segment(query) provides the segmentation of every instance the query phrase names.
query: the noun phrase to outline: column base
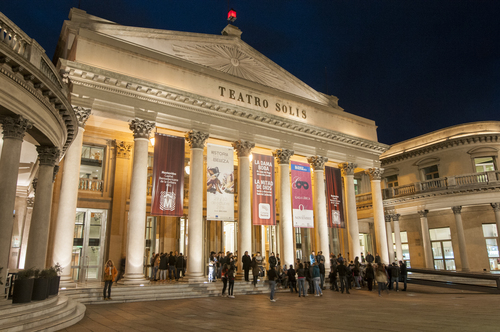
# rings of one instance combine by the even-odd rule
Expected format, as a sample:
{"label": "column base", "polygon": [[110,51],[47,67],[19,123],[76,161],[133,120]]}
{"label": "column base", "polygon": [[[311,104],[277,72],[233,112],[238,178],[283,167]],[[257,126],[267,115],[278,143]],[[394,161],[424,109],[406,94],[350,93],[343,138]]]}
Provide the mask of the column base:
{"label": "column base", "polygon": [[128,274],[126,273],[121,280],[118,281],[118,284],[127,285],[142,285],[149,284],[150,280],[146,278],[143,274]]}
{"label": "column base", "polygon": [[461,271],[464,272],[470,272],[470,268],[462,268]]}
{"label": "column base", "polygon": [[77,287],[77,283],[69,276],[61,276],[59,287],[60,289],[65,288],[75,288]]}
{"label": "column base", "polygon": [[208,282],[208,281],[207,277],[200,273],[192,274],[187,273],[186,276],[183,277],[183,281],[185,282],[192,283],[201,283]]}

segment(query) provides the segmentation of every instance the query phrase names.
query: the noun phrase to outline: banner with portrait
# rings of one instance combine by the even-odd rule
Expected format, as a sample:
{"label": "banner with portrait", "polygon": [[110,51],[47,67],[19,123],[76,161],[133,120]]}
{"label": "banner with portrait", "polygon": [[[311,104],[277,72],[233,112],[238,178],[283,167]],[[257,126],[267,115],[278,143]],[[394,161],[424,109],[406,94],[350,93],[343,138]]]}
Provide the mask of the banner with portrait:
{"label": "banner with portrait", "polygon": [[183,216],[183,198],[184,176],[185,140],[183,137],[178,137],[155,133],[154,155],[152,185],[151,216],[174,216],[179,217]]}
{"label": "banner with portrait", "polygon": [[263,225],[272,226],[276,225],[275,210],[275,185],[274,176],[275,172],[274,161],[274,157],[265,155],[253,154],[252,168],[253,176],[253,225]]}
{"label": "banner with portrait", "polygon": [[310,165],[306,163],[294,162],[292,160],[291,165],[292,187],[292,197],[293,217],[294,227],[305,228],[314,228],[314,219],[312,195],[311,174]]}
{"label": "banner with portrait", "polygon": [[340,169],[326,166],[325,169],[326,187],[328,224],[330,228],[345,228],[344,209],[344,201],[342,187],[342,182],[341,171]]}
{"label": "banner with portrait", "polygon": [[206,177],[207,181],[206,185],[207,197],[207,220],[234,221],[234,164],[233,153],[234,149],[230,147],[211,144],[207,144],[207,172]]}

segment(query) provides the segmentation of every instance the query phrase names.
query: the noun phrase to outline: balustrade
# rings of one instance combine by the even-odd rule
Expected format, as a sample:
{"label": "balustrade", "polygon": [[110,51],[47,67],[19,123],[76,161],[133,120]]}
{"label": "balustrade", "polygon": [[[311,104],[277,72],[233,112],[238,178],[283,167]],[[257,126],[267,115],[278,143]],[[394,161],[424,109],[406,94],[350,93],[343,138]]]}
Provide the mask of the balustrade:
{"label": "balustrade", "polygon": [[80,190],[84,191],[97,192],[103,192],[103,180],[94,179],[80,178],[79,189]]}

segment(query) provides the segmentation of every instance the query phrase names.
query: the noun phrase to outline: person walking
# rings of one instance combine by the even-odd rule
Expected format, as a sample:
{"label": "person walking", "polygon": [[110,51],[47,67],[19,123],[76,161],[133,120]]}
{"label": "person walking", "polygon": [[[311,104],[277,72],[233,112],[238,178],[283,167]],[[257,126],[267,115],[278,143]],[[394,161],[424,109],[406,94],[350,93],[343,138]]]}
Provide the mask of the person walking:
{"label": "person walking", "polygon": [[296,276],[295,278],[296,273],[295,269],[294,269],[292,264],[291,263],[287,272],[288,282],[288,283],[290,290],[291,293],[293,293],[294,288],[296,293],[297,293]]}
{"label": "person walking", "polygon": [[276,300],[274,296],[275,292],[275,289],[277,274],[274,267],[271,267],[269,271],[268,272],[268,279],[270,287],[270,301],[272,302],[276,302]]}
{"label": "person walking", "polygon": [[[118,273],[118,272],[112,260],[110,258],[106,263],[104,273],[104,279],[105,283],[103,291],[103,299],[106,300],[111,300],[111,290],[112,284],[117,277]],[[106,289],[107,291],[107,299],[106,296]]]}
{"label": "person walking", "polygon": [[228,279],[228,273],[229,269],[227,264],[224,264],[221,270],[221,279],[223,283],[223,287],[221,295],[223,297],[225,297],[225,292],[227,287]]}
{"label": "person walking", "polygon": [[229,285],[228,288],[228,297],[231,298],[235,298],[234,294],[233,294],[235,275],[235,264],[231,264],[228,271],[227,272],[227,277]]}
{"label": "person walking", "polygon": [[365,272],[365,276],[368,286],[368,290],[371,291],[372,291],[373,281],[375,278],[374,270],[372,265],[371,263],[367,263],[367,266]]}
{"label": "person walking", "polygon": [[320,287],[320,270],[318,265],[319,264],[315,262],[313,265],[312,277],[314,285],[315,292],[317,293],[314,295],[318,297],[323,295],[322,291]]}
{"label": "person walking", "polygon": [[377,282],[378,286],[378,290],[379,298],[381,295],[381,291],[385,290],[389,295],[389,291],[388,291],[386,286],[387,280],[387,276],[384,265],[380,263],[380,264],[377,265],[377,269],[375,274],[375,278]]}
{"label": "person walking", "polygon": [[339,290],[339,288],[337,282],[337,264],[333,264],[331,267],[330,273],[329,275],[331,287],[330,289],[338,292]]}
{"label": "person walking", "polygon": [[242,257],[242,261],[244,273],[244,280],[248,282],[249,282],[249,271],[251,267],[252,260],[248,253],[248,251],[245,251],[244,255]]}
{"label": "person walking", "polygon": [[341,289],[341,293],[344,293],[344,289],[345,289],[347,294],[350,294],[349,289],[349,285],[347,279],[348,274],[350,273],[349,269],[345,266],[343,261],[341,261],[337,267],[337,271],[338,271]]}
{"label": "person walking", "polygon": [[407,267],[404,261],[399,261],[400,267],[400,273],[403,284],[404,282],[404,287],[402,291],[406,291],[407,289]]}
{"label": "person walking", "polygon": [[395,261],[390,268],[391,270],[391,278],[390,282],[391,286],[391,289],[394,289],[394,281],[396,284],[396,292],[399,292],[399,283],[400,269],[398,265],[397,265]]}
{"label": "person walking", "polygon": [[299,292],[299,296],[300,298],[302,293],[302,297],[306,297],[305,286],[305,273],[304,268],[302,263],[300,263],[298,264],[297,275]]}
{"label": "person walking", "polygon": [[257,261],[255,255],[252,259],[252,264],[253,282],[255,288],[257,286],[258,276],[259,278],[259,273],[260,269]]}

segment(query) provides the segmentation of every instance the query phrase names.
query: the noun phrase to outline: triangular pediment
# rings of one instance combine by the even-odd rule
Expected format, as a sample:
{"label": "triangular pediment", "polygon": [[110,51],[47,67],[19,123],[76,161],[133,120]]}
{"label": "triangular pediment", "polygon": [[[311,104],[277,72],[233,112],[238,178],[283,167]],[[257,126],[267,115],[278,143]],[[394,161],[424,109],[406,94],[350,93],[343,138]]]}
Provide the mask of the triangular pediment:
{"label": "triangular pediment", "polygon": [[332,96],[327,96],[313,89],[237,37],[233,36],[214,35],[122,26],[117,24],[102,24],[96,22],[87,26],[98,33],[159,52],[203,66],[209,67],[227,74],[264,85],[276,89],[341,110],[337,103],[337,99]]}

